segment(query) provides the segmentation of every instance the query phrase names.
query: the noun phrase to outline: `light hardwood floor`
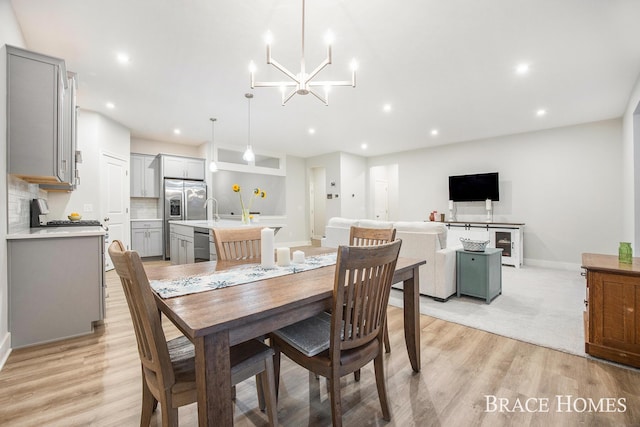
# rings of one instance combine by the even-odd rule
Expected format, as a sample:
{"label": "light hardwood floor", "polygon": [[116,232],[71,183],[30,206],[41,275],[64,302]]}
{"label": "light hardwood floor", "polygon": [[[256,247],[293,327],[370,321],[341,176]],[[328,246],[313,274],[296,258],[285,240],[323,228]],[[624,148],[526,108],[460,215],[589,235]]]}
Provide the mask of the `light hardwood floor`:
{"label": "light hardwood floor", "polygon": [[[391,307],[388,311],[392,352],[386,356],[386,374],[393,421],[386,423],[382,420],[372,365],[362,370],[362,380],[357,384],[350,375],[342,379],[344,425],[435,426],[621,426],[640,425],[640,372],[536,346],[421,315],[422,372],[412,373],[404,345],[401,309]],[[27,349],[14,350],[0,374],[0,426],[139,426],[141,391],[140,366],[131,321],[120,283],[113,271],[107,274],[108,296],[106,321],[91,335]],[[278,418],[282,426],[327,426],[331,424],[326,382],[310,378],[306,371],[283,358]],[[239,426],[267,426],[267,416],[258,410],[254,381],[248,380],[237,387],[234,422]],[[546,409],[534,404],[549,399],[548,412],[487,412],[487,394],[509,400],[509,409],[529,398],[529,409]],[[196,426],[197,407],[193,404],[179,410],[181,426]],[[606,406],[595,407],[600,411],[583,410],[585,402],[602,403],[601,398],[614,398],[613,412],[601,412]],[[566,401],[571,394],[571,408],[557,405],[557,395]],[[178,333],[170,324],[166,324],[167,336],[172,337]],[[157,411],[152,420],[152,426],[162,425]],[[624,398],[624,408],[617,402]]]}

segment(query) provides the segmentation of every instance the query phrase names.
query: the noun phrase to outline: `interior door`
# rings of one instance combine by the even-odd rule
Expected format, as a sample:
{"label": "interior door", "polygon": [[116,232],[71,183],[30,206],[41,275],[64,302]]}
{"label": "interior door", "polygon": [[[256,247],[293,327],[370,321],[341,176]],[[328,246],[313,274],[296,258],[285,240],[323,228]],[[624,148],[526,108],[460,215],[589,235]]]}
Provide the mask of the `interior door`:
{"label": "interior door", "polygon": [[[128,160],[120,158],[103,152],[101,162],[101,210],[104,218],[103,222],[108,228],[107,236],[105,236],[105,244],[107,249],[110,243],[115,240],[121,240],[126,247],[130,248],[127,230],[129,229],[129,195]],[[109,270],[113,269],[113,265],[108,254],[108,250],[105,250],[105,270]]]}
{"label": "interior door", "polygon": [[374,217],[376,220],[380,220],[384,221],[388,220],[388,182],[385,180],[375,180],[374,207]]}

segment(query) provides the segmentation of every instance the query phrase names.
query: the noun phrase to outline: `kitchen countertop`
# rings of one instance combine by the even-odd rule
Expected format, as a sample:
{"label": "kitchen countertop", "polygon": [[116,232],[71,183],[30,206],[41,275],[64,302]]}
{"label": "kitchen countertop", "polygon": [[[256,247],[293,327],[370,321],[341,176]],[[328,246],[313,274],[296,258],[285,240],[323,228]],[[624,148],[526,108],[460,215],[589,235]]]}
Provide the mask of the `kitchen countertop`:
{"label": "kitchen countertop", "polygon": [[55,238],[80,237],[105,235],[106,231],[100,226],[65,226],[61,227],[51,227],[33,228],[27,229],[21,232],[13,233],[6,236],[7,240],[30,239]]}
{"label": "kitchen countertop", "polygon": [[[244,227],[240,220],[222,219],[218,221],[208,220],[173,220],[168,222],[171,224],[193,227],[206,228],[210,229],[215,228],[225,228]],[[255,222],[249,225],[251,226],[260,227],[258,226],[277,228],[281,228],[287,225],[282,221],[282,217],[272,219],[261,217],[259,222]]]}

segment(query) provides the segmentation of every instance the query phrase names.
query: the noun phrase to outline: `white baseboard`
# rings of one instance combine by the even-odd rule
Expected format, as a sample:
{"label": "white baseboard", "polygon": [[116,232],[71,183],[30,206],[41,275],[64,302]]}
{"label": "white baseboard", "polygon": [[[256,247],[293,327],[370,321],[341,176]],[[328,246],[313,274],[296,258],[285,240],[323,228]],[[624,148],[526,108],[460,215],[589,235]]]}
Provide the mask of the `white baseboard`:
{"label": "white baseboard", "polygon": [[554,269],[581,272],[581,264],[561,262],[535,259],[528,259],[524,258],[524,266],[530,266],[547,268]]}
{"label": "white baseboard", "polygon": [[11,352],[11,348],[10,346],[11,338],[10,340],[11,335],[8,331],[5,336],[0,343],[0,369],[1,371],[8,358]]}

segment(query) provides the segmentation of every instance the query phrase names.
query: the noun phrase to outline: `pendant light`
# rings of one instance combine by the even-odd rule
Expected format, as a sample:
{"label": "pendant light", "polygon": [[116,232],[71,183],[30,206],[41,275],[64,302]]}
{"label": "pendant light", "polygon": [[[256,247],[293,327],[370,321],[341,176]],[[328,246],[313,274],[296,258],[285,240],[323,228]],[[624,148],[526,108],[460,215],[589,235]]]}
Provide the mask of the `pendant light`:
{"label": "pendant light", "polygon": [[252,149],[251,142],[251,108],[250,104],[252,97],[253,99],[253,94],[247,92],[245,95],[248,101],[248,140],[247,147],[243,155],[243,159],[249,163],[254,162],[255,160],[255,155]]}
{"label": "pendant light", "polygon": [[210,156],[211,162],[210,160],[209,168],[210,172],[214,173],[218,171],[218,168],[216,163],[214,160],[215,156],[214,137],[214,131],[215,123],[217,119],[215,118],[209,118],[212,123],[212,136],[210,144]]}

